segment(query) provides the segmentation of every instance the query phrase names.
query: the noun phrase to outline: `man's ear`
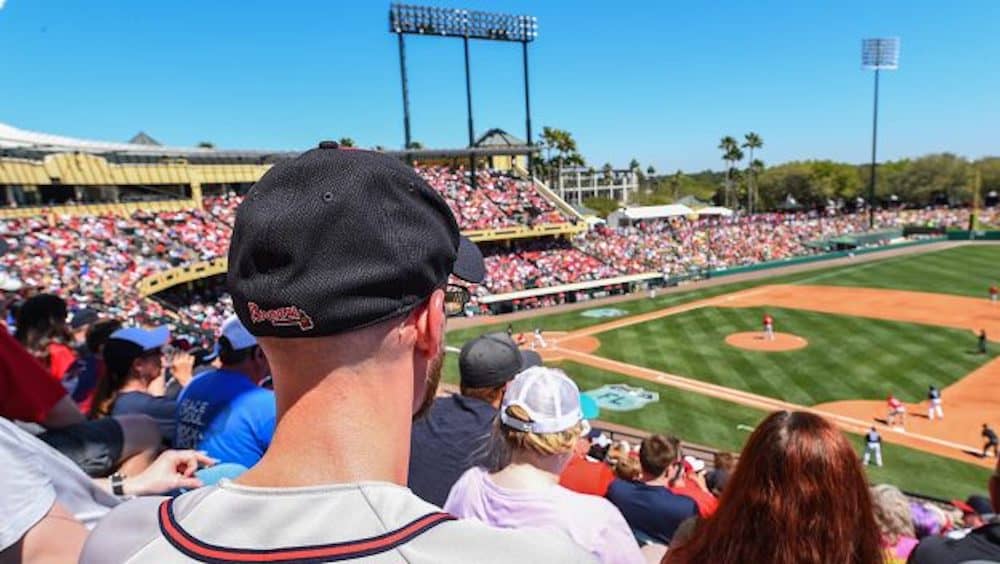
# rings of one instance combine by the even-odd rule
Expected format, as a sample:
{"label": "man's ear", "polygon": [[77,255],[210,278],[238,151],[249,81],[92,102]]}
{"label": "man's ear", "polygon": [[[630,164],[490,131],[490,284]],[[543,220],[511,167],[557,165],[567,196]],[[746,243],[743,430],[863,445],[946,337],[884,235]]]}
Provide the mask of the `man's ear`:
{"label": "man's ear", "polygon": [[446,320],[444,310],[444,293],[443,289],[436,289],[424,305],[418,310],[415,320],[415,327],[417,331],[415,345],[417,349],[423,351],[428,358],[433,358],[438,355],[443,344]]}

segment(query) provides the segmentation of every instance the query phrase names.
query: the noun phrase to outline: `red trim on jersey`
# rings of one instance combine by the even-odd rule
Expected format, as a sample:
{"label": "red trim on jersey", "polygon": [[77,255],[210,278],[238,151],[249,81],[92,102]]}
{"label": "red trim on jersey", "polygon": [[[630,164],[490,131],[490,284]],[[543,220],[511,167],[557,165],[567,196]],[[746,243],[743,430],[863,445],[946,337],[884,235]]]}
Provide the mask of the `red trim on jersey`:
{"label": "red trim on jersey", "polygon": [[267,549],[246,549],[222,547],[202,542],[183,529],[174,517],[172,507],[173,499],[163,501],[159,508],[159,523],[162,534],[172,546],[189,557],[201,561],[215,563],[302,562],[330,562],[358,558],[388,551],[411,541],[428,530],[444,522],[454,520],[453,516],[446,513],[438,512],[427,514],[398,529],[375,536],[351,541],[321,545]]}

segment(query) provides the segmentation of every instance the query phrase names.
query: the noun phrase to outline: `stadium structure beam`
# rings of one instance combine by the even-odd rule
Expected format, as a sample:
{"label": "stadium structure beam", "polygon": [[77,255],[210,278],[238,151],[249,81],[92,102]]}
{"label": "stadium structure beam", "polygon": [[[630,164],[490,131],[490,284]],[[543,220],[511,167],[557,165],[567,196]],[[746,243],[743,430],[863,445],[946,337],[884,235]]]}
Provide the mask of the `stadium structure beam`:
{"label": "stadium structure beam", "polygon": [[872,141],[869,193],[869,228],[873,230],[875,223],[875,203],[877,152],[877,133],[878,115],[879,81],[880,70],[894,70],[898,69],[899,43],[899,38],[874,38],[862,40],[862,67],[866,70],[874,70],[874,91]]}
{"label": "stadium structure beam", "polygon": [[[410,148],[411,138],[405,56],[403,45],[403,34],[428,36],[462,38],[464,45],[467,101],[470,148],[475,141],[472,114],[470,65],[469,56],[469,39],[521,43],[525,89],[525,106],[527,143],[530,149],[533,143],[531,125],[528,62],[528,44],[537,38],[537,18],[531,16],[477,11],[471,10],[400,4],[390,4],[389,19],[390,32],[398,35],[401,71],[403,87],[405,150]],[[532,167],[532,154],[528,152],[529,171]],[[474,161],[471,166],[475,183]]]}
{"label": "stadium structure beam", "polygon": [[409,108],[408,83],[407,76],[404,37],[402,33],[398,33],[399,58],[400,66],[404,117],[404,149],[410,149],[411,141],[411,134]]}

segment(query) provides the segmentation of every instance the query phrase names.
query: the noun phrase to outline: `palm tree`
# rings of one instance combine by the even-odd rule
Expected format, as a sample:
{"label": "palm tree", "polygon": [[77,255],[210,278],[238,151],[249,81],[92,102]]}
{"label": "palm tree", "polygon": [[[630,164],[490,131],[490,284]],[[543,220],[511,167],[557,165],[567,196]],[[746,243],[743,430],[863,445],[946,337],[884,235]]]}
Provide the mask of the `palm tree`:
{"label": "palm tree", "polygon": [[[752,215],[755,197],[755,170],[753,170],[753,164],[761,162],[754,159],[754,150],[762,147],[763,143],[762,139],[756,132],[750,132],[744,135],[744,142],[741,147],[749,149],[748,166],[748,212]],[[764,163],[760,163],[762,168]]]}
{"label": "palm tree", "polygon": [[725,184],[724,205],[728,207],[729,205],[730,194],[732,189],[731,182],[731,170],[733,166],[731,158],[734,156],[734,151],[739,151],[739,145],[734,137],[726,135],[720,141],[718,147],[723,153],[722,159],[726,162],[726,177]]}
{"label": "palm tree", "polygon": [[744,154],[738,145],[729,150],[724,157],[730,164],[726,175],[730,182],[730,189],[732,193],[732,199],[729,205],[734,208],[738,206],[738,191],[737,187],[739,183],[739,168],[738,163],[743,160]]}

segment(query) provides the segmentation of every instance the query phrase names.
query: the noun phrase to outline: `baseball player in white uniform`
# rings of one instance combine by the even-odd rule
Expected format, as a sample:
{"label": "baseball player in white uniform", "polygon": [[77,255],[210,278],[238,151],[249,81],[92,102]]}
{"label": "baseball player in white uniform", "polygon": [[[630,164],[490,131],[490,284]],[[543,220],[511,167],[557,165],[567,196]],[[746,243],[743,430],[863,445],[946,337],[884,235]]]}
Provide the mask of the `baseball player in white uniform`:
{"label": "baseball player in white uniform", "polygon": [[866,442],[863,457],[863,464],[867,466],[869,463],[871,456],[874,454],[876,465],[880,467],[883,465],[881,451],[881,438],[875,427],[873,425],[864,437]]}
{"label": "baseball player in white uniform", "polygon": [[934,420],[936,415],[940,420],[944,417],[943,413],[941,393],[934,385],[929,386],[928,397],[930,405],[928,416],[929,420]]}
{"label": "baseball player in white uniform", "polygon": [[547,348],[547,343],[544,338],[541,329],[536,327],[533,334],[533,340],[531,345],[531,349],[534,350],[537,346],[541,348]]}

